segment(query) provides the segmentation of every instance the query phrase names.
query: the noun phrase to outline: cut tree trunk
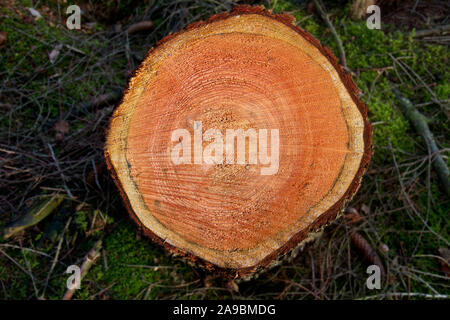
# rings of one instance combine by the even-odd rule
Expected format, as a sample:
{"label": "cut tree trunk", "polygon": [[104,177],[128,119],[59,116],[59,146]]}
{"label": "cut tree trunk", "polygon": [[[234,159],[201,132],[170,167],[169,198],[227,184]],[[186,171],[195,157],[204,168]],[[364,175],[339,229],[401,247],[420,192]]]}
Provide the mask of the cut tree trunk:
{"label": "cut tree trunk", "polygon": [[[238,6],[232,12],[212,16],[207,21],[191,24],[184,30],[168,36],[151,49],[131,80],[121,103],[112,117],[104,153],[110,170],[132,217],[147,235],[173,253],[179,254],[208,267],[237,276],[251,273],[269,265],[285,253],[301,244],[309,235],[335,218],[355,193],[370,159],[372,129],[367,120],[367,108],[356,96],[358,91],[351,78],[341,67],[332,53],[308,33],[294,25],[294,18],[286,14],[275,15],[259,7]],[[231,129],[241,138],[234,139]]]}

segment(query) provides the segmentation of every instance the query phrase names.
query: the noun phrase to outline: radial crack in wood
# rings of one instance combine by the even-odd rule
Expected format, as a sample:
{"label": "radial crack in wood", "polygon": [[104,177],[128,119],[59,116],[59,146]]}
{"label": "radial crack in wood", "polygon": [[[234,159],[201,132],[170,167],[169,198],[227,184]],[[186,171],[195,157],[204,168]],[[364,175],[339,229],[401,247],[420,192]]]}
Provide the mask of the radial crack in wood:
{"label": "radial crack in wood", "polygon": [[358,91],[351,78],[341,67],[332,53],[308,33],[294,25],[292,17],[285,14],[275,15],[259,7],[239,6],[231,12],[213,16],[206,21],[192,24],[182,31],[168,36],[151,49],[131,80],[121,103],[112,117],[105,150],[108,166],[132,217],[148,236],[168,249],[205,265],[237,276],[254,272],[300,244],[309,234],[334,219],[357,190],[371,155],[371,127],[367,120],[367,107],[355,97]]}

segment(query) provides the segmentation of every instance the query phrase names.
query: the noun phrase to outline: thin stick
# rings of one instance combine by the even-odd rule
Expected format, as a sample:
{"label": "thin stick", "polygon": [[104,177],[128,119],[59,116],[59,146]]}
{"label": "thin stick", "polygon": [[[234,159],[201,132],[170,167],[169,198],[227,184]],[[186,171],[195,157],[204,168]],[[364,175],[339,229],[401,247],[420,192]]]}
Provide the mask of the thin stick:
{"label": "thin stick", "polygon": [[[20,269],[31,278],[34,278],[33,274],[28,271],[14,259],[11,257],[5,252],[1,249],[0,248],[0,253],[2,254],[16,265]],[[35,281],[34,279],[33,281]]]}
{"label": "thin stick", "polygon": [[[30,274],[33,274],[32,271],[30,264],[26,256],[25,252],[26,251],[22,248],[21,252],[27,266],[28,270]],[[35,293],[36,299],[38,296],[38,292],[39,294],[36,284],[34,275],[32,278],[31,276],[32,283]],[[19,241],[20,245],[22,245],[21,242],[22,241]]]}
{"label": "thin stick", "polygon": [[48,146],[53,160],[54,160],[55,164],[57,168],[60,173],[64,188],[66,190],[67,194],[70,198],[74,198],[74,197],[71,192],[66,183],[66,178],[60,167],[52,147],[50,143],[47,143]]}
{"label": "thin stick", "polygon": [[60,253],[63,240],[64,240],[65,234],[71,222],[72,218],[70,217],[67,222],[64,229],[63,230],[61,237],[58,243],[56,253],[53,260],[50,270],[47,275],[44,288],[41,295],[41,299],[43,299],[50,279],[50,277],[58,261],[59,255]]}
{"label": "thin stick", "polygon": [[313,2],[318,11],[322,18],[326,23],[331,32],[335,39],[339,52],[339,54],[342,66],[346,69],[347,69],[347,65],[345,51],[344,51],[342,42],[333,25],[328,16],[317,0],[313,0]]}

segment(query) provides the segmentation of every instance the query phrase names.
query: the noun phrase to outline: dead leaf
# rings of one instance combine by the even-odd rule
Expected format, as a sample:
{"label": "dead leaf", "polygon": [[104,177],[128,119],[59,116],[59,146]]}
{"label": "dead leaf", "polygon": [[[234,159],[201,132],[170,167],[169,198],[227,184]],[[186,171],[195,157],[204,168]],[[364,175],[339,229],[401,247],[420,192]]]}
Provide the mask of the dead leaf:
{"label": "dead leaf", "polygon": [[41,18],[42,18],[42,16],[38,11],[33,8],[29,7],[27,7],[27,8],[33,17],[35,17],[35,20],[37,20]]}
{"label": "dead leaf", "polygon": [[389,251],[389,247],[384,243],[380,243],[379,248],[380,251],[384,253],[388,253]]}
{"label": "dead leaf", "polygon": [[56,140],[60,142],[64,140],[64,136],[69,132],[69,124],[67,121],[63,120],[60,120],[55,124],[54,129],[56,133]]}
{"label": "dead leaf", "polygon": [[83,202],[82,202],[76,206],[75,211],[81,211],[79,210],[83,209],[83,207],[87,204]]}
{"label": "dead leaf", "polygon": [[365,204],[364,203],[361,207],[361,211],[366,215],[369,215],[370,213],[370,207]]}
{"label": "dead leaf", "polygon": [[67,133],[69,130],[69,125],[67,121],[63,120],[59,120],[55,125],[54,129],[59,132],[63,134]]}
{"label": "dead leaf", "polygon": [[41,66],[37,66],[34,70],[35,73],[44,74],[46,73],[46,69],[45,68]]}
{"label": "dead leaf", "polygon": [[345,211],[345,217],[348,221],[349,224],[352,224],[360,222],[364,220],[364,219],[355,208],[351,207],[347,207]]}
{"label": "dead leaf", "polygon": [[22,17],[23,22],[27,24],[29,24],[33,22],[34,21],[33,18],[27,15],[27,16]]}
{"label": "dead leaf", "polygon": [[58,44],[50,53],[49,55],[49,59],[52,65],[53,64],[54,64],[56,60],[59,55],[60,51],[63,46],[62,44]]}
{"label": "dead leaf", "polygon": [[208,275],[204,278],[203,283],[206,288],[209,288],[213,286],[214,285],[214,281],[215,277],[211,275]]}
{"label": "dead leaf", "polygon": [[6,31],[0,31],[0,45],[3,45],[1,44],[6,43],[7,38],[7,34]]}

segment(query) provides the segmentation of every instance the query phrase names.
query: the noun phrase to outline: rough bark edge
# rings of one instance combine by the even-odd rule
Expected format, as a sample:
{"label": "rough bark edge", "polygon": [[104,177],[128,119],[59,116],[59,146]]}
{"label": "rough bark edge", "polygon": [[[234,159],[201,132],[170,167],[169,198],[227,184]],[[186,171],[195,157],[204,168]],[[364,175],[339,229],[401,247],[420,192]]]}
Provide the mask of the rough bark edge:
{"label": "rough bark edge", "polygon": [[[142,223],[134,212],[127,196],[114,169],[105,145],[104,154],[109,171],[124,201],[126,208],[134,222],[138,225],[139,231],[172,254],[182,258],[187,262],[230,278],[248,278],[275,266],[285,259],[287,253],[302,248],[312,235],[320,231],[341,214],[347,204],[358,190],[363,176],[369,164],[372,154],[372,127],[368,121],[367,113],[368,107],[357,96],[359,90],[353,81],[351,74],[344,70],[331,50],[322,44],[308,32],[295,25],[295,17],[287,13],[275,14],[261,6],[238,5],[234,7],[232,11],[213,15],[205,21],[200,21],[189,24],[182,30],[168,35],[160,40],[147,53],[143,59],[144,62],[157,47],[165,43],[189,30],[195,29],[211,23],[239,15],[250,14],[258,14],[279,21],[294,30],[315,47],[325,56],[335,69],[353,101],[362,115],[364,126],[363,136],[364,144],[364,151],[359,168],[349,187],[342,197],[329,209],[318,217],[309,227],[298,232],[281,247],[264,258],[255,266],[237,269],[225,268],[217,266],[188,252],[182,250],[166,242],[146,227]],[[117,105],[116,109],[122,104],[123,99],[130,89],[128,81],[127,87],[123,92],[121,100]],[[141,64],[131,74],[130,79],[134,77],[141,68]],[[111,127],[112,117],[106,133],[107,137]]]}

